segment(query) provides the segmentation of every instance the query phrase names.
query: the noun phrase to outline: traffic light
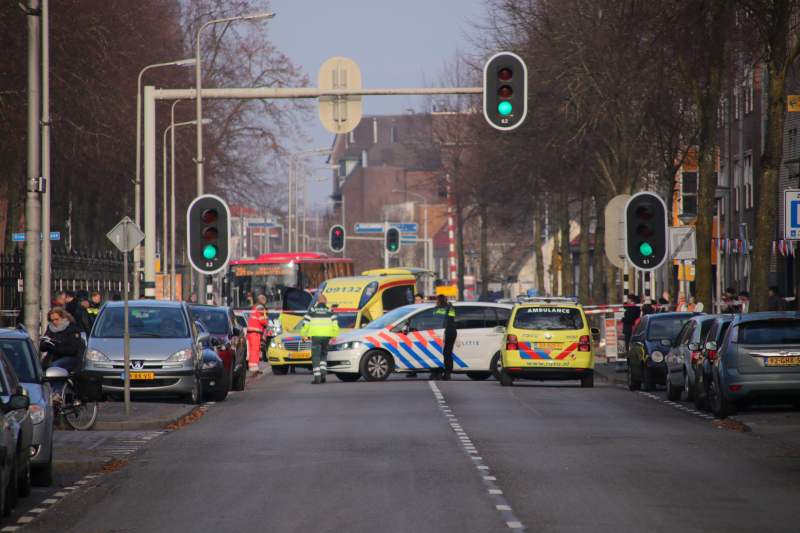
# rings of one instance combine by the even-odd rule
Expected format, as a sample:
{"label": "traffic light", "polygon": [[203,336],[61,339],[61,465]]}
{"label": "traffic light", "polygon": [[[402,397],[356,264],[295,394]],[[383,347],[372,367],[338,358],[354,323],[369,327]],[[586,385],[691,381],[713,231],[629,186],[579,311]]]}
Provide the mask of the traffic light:
{"label": "traffic light", "polygon": [[344,249],[345,245],[345,230],[343,226],[339,225],[335,225],[330,228],[329,243],[330,247],[333,252],[340,252]]}
{"label": "traffic light", "polygon": [[392,253],[393,254],[399,252],[401,244],[400,237],[400,231],[396,228],[390,228],[386,231],[385,238],[385,247],[388,253]]}
{"label": "traffic light", "polygon": [[187,244],[189,261],[194,268],[201,273],[209,275],[219,272],[226,267],[230,257],[230,212],[228,206],[221,198],[211,194],[198,197],[190,205],[187,212]]}
{"label": "traffic light", "polygon": [[508,52],[502,52],[491,57],[486,63],[484,69],[483,100],[483,107],[484,115],[488,123],[496,129],[504,131],[511,130],[519,126],[524,120],[527,113],[527,69],[525,64],[518,55]]}
{"label": "traffic light", "polygon": [[651,271],[662,265],[667,258],[668,252],[666,205],[659,196],[650,192],[640,192],[630,197],[626,204],[624,212],[625,219],[626,255],[629,262],[637,269]]}

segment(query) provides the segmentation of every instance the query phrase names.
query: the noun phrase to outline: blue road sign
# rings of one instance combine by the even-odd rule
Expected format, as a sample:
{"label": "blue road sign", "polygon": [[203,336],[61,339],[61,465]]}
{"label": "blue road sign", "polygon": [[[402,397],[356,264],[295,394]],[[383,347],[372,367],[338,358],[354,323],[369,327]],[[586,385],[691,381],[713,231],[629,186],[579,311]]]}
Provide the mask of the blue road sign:
{"label": "blue road sign", "polygon": [[401,242],[405,244],[416,244],[418,241],[418,236],[416,235],[412,235],[404,234],[402,235],[401,236]]}
{"label": "blue road sign", "polygon": [[383,233],[383,223],[356,223],[354,227],[355,233]]}
{"label": "blue road sign", "polygon": [[[248,221],[248,227],[264,227],[264,222],[262,221],[258,222]],[[267,227],[275,227],[276,225],[276,219],[272,218],[267,220]]]}
{"label": "blue road sign", "polygon": [[391,223],[390,226],[398,229],[402,233],[414,233],[418,232],[418,223]]}
{"label": "blue road sign", "polygon": [[[12,241],[17,242],[22,242],[26,241],[24,233],[16,233],[12,235]],[[50,240],[60,240],[60,232],[50,232]],[[40,239],[43,239],[43,236],[40,232]]]}
{"label": "blue road sign", "polygon": [[784,240],[800,240],[800,190],[794,189],[786,189],[784,192]]}

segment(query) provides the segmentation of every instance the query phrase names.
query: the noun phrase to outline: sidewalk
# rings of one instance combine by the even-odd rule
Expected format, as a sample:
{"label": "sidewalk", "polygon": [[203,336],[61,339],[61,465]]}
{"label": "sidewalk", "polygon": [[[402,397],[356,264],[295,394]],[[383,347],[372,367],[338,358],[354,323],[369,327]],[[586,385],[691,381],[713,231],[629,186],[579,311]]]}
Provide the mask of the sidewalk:
{"label": "sidewalk", "polygon": [[627,376],[626,372],[616,372],[616,368],[619,363],[614,362],[610,362],[606,365],[606,357],[595,357],[595,366],[594,368],[596,377],[603,379],[608,382],[617,385],[627,385]]}
{"label": "sidewalk", "polygon": [[[118,401],[98,402],[98,418],[92,430],[97,431],[132,431],[164,429],[171,425],[176,424],[195,410],[199,406],[183,404],[174,400],[165,398],[154,401],[143,401],[139,400],[131,401],[131,415],[127,418],[124,412],[124,402]],[[63,429],[71,429],[62,422],[56,428]]]}

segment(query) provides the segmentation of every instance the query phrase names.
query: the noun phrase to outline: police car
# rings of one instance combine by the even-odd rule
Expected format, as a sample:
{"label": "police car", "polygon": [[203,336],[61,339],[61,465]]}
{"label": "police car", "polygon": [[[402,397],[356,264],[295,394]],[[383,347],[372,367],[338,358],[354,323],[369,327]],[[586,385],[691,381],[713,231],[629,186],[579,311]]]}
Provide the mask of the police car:
{"label": "police car", "polygon": [[[394,372],[415,372],[443,368],[444,317],[440,314],[434,314],[435,307],[430,304],[413,304],[394,309],[360,328],[340,335],[329,346],[327,369],[343,381],[356,381],[362,376],[369,381],[384,381]],[[454,302],[458,335],[453,352],[454,368],[452,373],[463,373],[472,379],[483,380],[495,375],[499,379],[499,371],[491,371],[499,366],[501,333],[495,329],[506,325],[512,309],[511,305],[476,302]]]}
{"label": "police car", "polygon": [[598,328],[589,328],[582,306],[578,304],[576,299],[562,298],[524,298],[514,308],[507,328],[497,327],[496,331],[503,332],[501,382],[502,386],[512,386],[514,379],[553,380],[581,380],[581,387],[592,387],[594,362],[593,335],[599,335]]}

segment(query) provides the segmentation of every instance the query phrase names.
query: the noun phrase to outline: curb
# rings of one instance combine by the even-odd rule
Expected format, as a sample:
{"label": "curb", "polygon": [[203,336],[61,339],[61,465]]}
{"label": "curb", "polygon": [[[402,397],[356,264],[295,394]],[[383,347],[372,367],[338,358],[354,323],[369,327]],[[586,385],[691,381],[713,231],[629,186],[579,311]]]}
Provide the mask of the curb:
{"label": "curb", "polygon": [[738,423],[744,427],[747,431],[749,433],[753,433],[754,429],[750,423],[742,420],[737,416],[728,416],[727,419],[731,420]]}
{"label": "curb", "polygon": [[595,368],[594,375],[612,384],[617,385],[627,385],[627,377],[623,379],[624,378],[616,378],[618,377],[611,378],[600,372],[599,373]]}
{"label": "curb", "polygon": [[79,473],[86,472],[91,473],[103,471],[102,470],[104,466],[114,460],[114,456],[99,456],[98,458],[89,460],[75,460],[65,459],[63,460],[53,459],[53,472],[74,472]]}
{"label": "curb", "polygon": [[[197,405],[187,405],[173,412],[171,416],[167,418],[152,419],[146,420],[116,421],[105,422],[99,421],[95,423],[91,430],[100,431],[130,431],[149,430],[166,429],[167,427],[178,423],[201,406]],[[56,427],[64,429],[71,429],[62,421],[57,421]]]}

